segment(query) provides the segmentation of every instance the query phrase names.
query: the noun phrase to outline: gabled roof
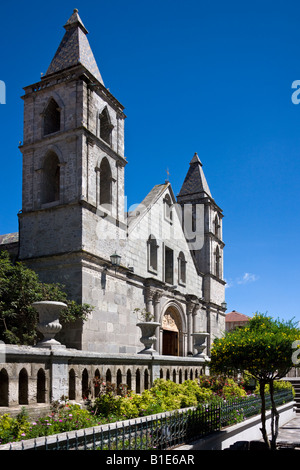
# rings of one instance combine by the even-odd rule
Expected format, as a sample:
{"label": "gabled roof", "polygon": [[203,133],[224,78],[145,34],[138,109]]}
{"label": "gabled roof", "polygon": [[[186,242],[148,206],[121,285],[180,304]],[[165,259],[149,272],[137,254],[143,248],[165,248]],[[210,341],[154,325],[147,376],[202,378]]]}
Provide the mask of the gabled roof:
{"label": "gabled roof", "polygon": [[171,185],[168,183],[164,183],[166,184],[161,184],[154,186],[141,203],[136,207],[134,211],[128,213],[128,226],[130,226],[136,221],[141,219],[145,214],[156,202],[161,195],[166,189],[166,188]]}
{"label": "gabled roof", "polygon": [[50,75],[80,64],[84,66],[103,86],[104,84],[87,37],[88,32],[82,22],[78,14],[78,10],[76,8],[64,27],[66,32],[47,71],[45,77]]}
{"label": "gabled roof", "polygon": [[190,166],[187,174],[179,194],[178,195],[179,199],[182,196],[186,196],[194,194],[198,194],[203,196],[207,195],[212,198],[211,193],[203,171],[202,164],[196,152],[190,162]]}

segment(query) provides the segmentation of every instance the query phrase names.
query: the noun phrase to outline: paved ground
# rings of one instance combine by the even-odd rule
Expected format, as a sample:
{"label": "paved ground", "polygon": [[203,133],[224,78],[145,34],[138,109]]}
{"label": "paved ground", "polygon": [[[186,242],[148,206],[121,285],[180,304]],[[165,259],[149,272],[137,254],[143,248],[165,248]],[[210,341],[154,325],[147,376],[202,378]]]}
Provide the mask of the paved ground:
{"label": "paved ground", "polygon": [[280,446],[282,444],[287,446],[291,446],[294,448],[298,448],[299,451],[300,449],[300,415],[297,415],[297,416],[287,423],[279,428],[278,439],[277,437],[277,442]]}

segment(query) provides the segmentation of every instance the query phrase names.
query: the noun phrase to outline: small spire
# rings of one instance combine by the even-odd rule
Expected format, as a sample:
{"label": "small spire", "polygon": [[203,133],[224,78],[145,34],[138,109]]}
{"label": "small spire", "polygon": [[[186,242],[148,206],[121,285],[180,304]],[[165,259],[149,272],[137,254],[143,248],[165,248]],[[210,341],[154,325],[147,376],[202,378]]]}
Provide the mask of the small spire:
{"label": "small spire", "polygon": [[203,197],[205,194],[212,198],[209,187],[204,174],[202,166],[203,166],[199,158],[196,152],[190,162],[190,166],[182,186],[178,197],[194,195],[197,194],[202,197]]}
{"label": "small spire", "polygon": [[88,31],[83,24],[77,9],[74,9],[73,13],[67,22],[64,26],[65,30],[65,34],[47,71],[46,76],[62,71],[80,64],[86,68],[103,86],[104,84],[99,69],[87,38]]}
{"label": "small spire", "polygon": [[202,167],[202,164],[197,153],[196,151],[190,163],[190,165],[194,164],[196,163],[201,165]]}
{"label": "small spire", "polygon": [[88,34],[88,32],[83,23],[78,13],[78,9],[74,9],[73,13],[67,22],[64,26],[64,27],[67,31],[75,27],[79,26],[85,34]]}

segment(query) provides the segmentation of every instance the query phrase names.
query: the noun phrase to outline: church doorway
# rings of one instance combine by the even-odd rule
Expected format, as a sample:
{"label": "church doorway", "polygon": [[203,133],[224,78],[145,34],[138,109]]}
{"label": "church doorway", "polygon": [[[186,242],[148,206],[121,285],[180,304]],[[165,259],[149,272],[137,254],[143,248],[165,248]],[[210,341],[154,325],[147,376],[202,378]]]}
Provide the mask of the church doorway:
{"label": "church doorway", "polygon": [[178,356],[182,355],[182,332],[181,321],[179,313],[173,308],[169,307],[166,311],[163,317],[162,324],[162,354],[165,355]]}

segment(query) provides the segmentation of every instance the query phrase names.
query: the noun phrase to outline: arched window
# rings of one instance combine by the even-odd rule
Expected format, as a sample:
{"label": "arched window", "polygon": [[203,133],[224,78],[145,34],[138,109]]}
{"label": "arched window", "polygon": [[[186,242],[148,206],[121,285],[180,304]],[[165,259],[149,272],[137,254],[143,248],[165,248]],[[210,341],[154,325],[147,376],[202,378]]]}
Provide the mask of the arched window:
{"label": "arched window", "polygon": [[19,404],[24,405],[28,404],[28,374],[25,368],[24,368],[20,371],[19,376],[19,387],[18,396]]}
{"label": "arched window", "polygon": [[8,394],[9,390],[9,378],[6,369],[2,369],[0,372],[0,405],[1,407],[5,407],[9,406]]}
{"label": "arched window", "polygon": [[112,175],[110,166],[108,161],[106,157],[104,157],[101,163],[100,168],[100,205],[105,206],[110,206],[106,208],[111,210],[112,198]]}
{"label": "arched window", "polygon": [[174,273],[173,265],[174,263],[174,255],[173,250],[165,246],[165,251],[164,266],[165,282],[173,285]]}
{"label": "arched window", "polygon": [[181,284],[185,284],[186,282],[186,261],[183,252],[180,252],[178,258],[178,282]]}
{"label": "arched window", "polygon": [[59,160],[56,154],[51,151],[46,157],[44,161],[43,169],[42,192],[42,203],[49,203],[59,201],[60,197],[60,165]]}
{"label": "arched window", "polygon": [[60,109],[58,105],[55,100],[51,98],[45,111],[44,116],[44,136],[60,131],[61,119],[60,113]]}
{"label": "arched window", "polygon": [[148,270],[151,271],[157,272],[158,264],[157,258],[158,252],[158,247],[156,239],[153,235],[150,235],[147,243],[148,259]]}
{"label": "arched window", "polygon": [[99,131],[100,138],[104,140],[107,144],[111,145],[111,139],[113,126],[111,123],[110,117],[107,108],[104,108],[101,114],[99,114],[99,123],[100,133]]}
{"label": "arched window", "polygon": [[215,253],[215,274],[218,278],[221,277],[220,266],[221,266],[220,259],[221,259],[219,247],[217,245]]}
{"label": "arched window", "polygon": [[76,378],[74,369],[71,369],[69,372],[69,391],[68,396],[70,400],[75,400],[76,398]]}
{"label": "arched window", "polygon": [[172,202],[170,197],[167,193],[163,201],[164,203],[164,215],[165,219],[166,219],[170,222],[171,222],[173,218],[172,209]]}
{"label": "arched window", "polygon": [[219,238],[220,236],[220,225],[218,215],[215,216],[214,225],[214,232],[215,236]]}
{"label": "arched window", "polygon": [[39,369],[37,376],[37,403],[45,403],[46,401],[46,379],[45,372],[43,369]]}

